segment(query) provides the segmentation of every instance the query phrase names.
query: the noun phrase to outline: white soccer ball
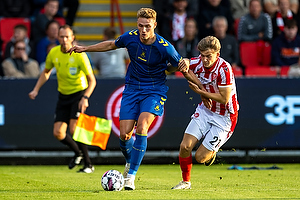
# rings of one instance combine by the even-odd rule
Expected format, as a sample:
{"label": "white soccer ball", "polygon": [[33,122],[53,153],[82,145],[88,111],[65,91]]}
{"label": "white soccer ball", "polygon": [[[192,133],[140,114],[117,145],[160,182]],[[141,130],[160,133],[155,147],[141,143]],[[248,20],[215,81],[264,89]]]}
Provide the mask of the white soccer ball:
{"label": "white soccer ball", "polygon": [[124,185],[124,178],[121,172],[120,172],[116,170],[110,170],[106,172],[105,172],[102,177],[101,180],[101,184],[104,190],[109,191],[118,191],[122,190],[122,189]]}

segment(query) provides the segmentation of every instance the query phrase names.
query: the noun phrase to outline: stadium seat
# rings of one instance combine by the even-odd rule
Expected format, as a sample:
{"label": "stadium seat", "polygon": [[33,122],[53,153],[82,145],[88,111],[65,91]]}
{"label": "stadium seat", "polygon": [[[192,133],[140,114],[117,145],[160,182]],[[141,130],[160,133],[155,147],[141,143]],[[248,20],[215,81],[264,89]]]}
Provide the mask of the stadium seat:
{"label": "stadium seat", "polygon": [[248,66],[250,67],[246,67],[245,71],[246,77],[277,77],[277,73],[274,67],[268,66]]}
{"label": "stadium seat", "polygon": [[282,66],[281,69],[280,73],[281,77],[288,77],[289,66]]}
{"label": "stadium seat", "polygon": [[243,77],[243,72],[241,68],[240,67],[231,68],[233,69],[234,76],[237,77]]}
{"label": "stadium seat", "polygon": [[272,64],[271,63],[271,44],[268,42],[263,41],[259,41],[257,42],[257,46],[258,60],[259,64],[264,66]]}
{"label": "stadium seat", "polygon": [[31,23],[29,18],[1,18],[0,21],[0,34],[2,41],[6,42],[10,40],[13,35],[13,30],[15,25],[19,24],[23,24],[27,27],[28,31],[28,37],[30,37],[31,27]]}
{"label": "stadium seat", "polygon": [[54,20],[56,20],[60,25],[61,26],[65,25],[66,23],[66,21],[64,17],[55,17]]}
{"label": "stadium seat", "polygon": [[178,71],[175,71],[174,73],[175,77],[179,77],[183,78],[184,77],[182,73]]}
{"label": "stadium seat", "polygon": [[263,57],[264,59],[262,63],[262,65],[271,65],[271,48],[272,48],[270,43],[269,42],[265,42]]}
{"label": "stadium seat", "polygon": [[241,62],[245,67],[250,66],[254,66],[261,65],[263,66],[270,65],[271,61],[271,44],[267,42],[262,41],[258,41],[256,42],[241,42],[240,45],[240,54]]}
{"label": "stadium seat", "polygon": [[255,42],[241,42],[240,45],[240,57],[242,65],[245,67],[245,76],[270,77],[275,77],[277,76],[275,68],[270,66],[271,62],[271,44],[267,42],[263,41],[259,41]]}
{"label": "stadium seat", "polygon": [[[2,51],[1,54],[2,52],[1,56],[4,57],[5,52],[4,54],[5,50],[5,48],[8,42],[9,41],[4,41],[2,42],[1,51]],[[1,68],[1,64],[0,66]]]}
{"label": "stadium seat", "polygon": [[234,20],[234,34],[237,39],[238,30],[238,27],[240,19],[241,18],[238,18]]}
{"label": "stadium seat", "polygon": [[1,18],[0,21],[0,37],[3,43],[2,44],[1,49],[3,53],[6,45],[10,40],[13,35],[14,29],[14,27],[18,24],[24,24],[27,28],[28,37],[30,37],[31,25],[30,19],[28,18]]}
{"label": "stadium seat", "polygon": [[259,65],[257,53],[257,46],[256,42],[241,42],[240,45],[240,57],[242,65],[246,67],[249,66],[255,66]]}

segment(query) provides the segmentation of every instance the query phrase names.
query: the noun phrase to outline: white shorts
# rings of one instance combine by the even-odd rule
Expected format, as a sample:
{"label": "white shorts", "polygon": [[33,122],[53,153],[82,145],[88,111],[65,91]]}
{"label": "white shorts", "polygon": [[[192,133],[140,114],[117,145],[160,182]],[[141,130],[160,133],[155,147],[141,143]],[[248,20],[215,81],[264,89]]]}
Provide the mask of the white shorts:
{"label": "white shorts", "polygon": [[226,116],[223,116],[215,113],[206,108],[203,104],[202,104],[197,107],[195,112],[191,118],[192,118],[185,131],[185,133],[192,135],[199,140],[204,138],[202,143],[208,150],[217,152],[222,145],[230,138],[233,132],[232,126],[235,126],[236,120],[232,122],[230,115]]}

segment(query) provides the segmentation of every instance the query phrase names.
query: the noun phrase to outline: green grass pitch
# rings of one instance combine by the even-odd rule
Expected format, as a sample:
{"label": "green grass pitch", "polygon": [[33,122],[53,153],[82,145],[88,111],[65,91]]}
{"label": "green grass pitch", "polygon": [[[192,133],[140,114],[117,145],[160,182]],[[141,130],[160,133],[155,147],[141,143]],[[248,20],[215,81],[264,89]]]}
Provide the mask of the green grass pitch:
{"label": "green grass pitch", "polygon": [[[181,172],[178,164],[168,165],[154,165],[144,164],[140,166],[135,182],[136,190],[132,191],[104,191],[101,186],[101,177],[104,172],[111,169],[115,169],[123,172],[124,167],[120,165],[96,165],[94,174],[86,174],[76,173],[76,169],[70,170],[65,166],[41,166],[37,165],[29,166],[0,166],[0,199],[68,199],[72,200],[83,199],[96,199],[100,200],[109,199],[240,199],[300,199],[300,164],[276,164],[283,170],[227,170],[232,165],[224,164],[216,164],[209,167],[197,164],[193,164],[192,175],[192,189],[188,190],[171,190],[170,188],[178,183],[181,179]],[[273,164],[258,164],[257,167],[269,167]],[[254,165],[242,164],[243,167],[250,167]]]}

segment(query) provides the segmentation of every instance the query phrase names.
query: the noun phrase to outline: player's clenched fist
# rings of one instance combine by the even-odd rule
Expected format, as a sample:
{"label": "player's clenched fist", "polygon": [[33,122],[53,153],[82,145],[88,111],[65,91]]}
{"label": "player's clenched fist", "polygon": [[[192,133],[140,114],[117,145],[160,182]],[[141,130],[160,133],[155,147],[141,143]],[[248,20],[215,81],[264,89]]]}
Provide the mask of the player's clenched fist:
{"label": "player's clenched fist", "polygon": [[178,64],[178,70],[181,72],[188,72],[189,68],[190,61],[188,61],[190,60],[185,58],[181,60]]}
{"label": "player's clenched fist", "polygon": [[38,92],[37,92],[33,90],[34,91],[32,91],[28,94],[30,99],[34,100],[38,94]]}

